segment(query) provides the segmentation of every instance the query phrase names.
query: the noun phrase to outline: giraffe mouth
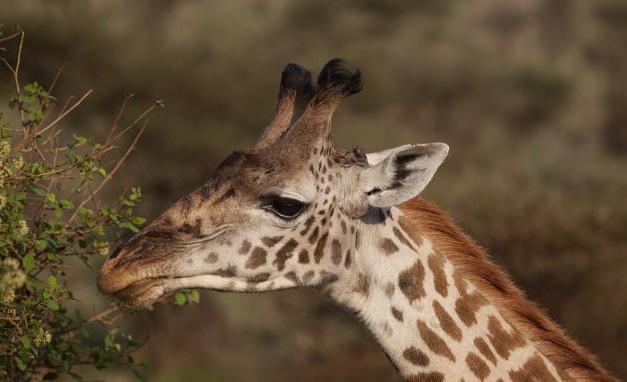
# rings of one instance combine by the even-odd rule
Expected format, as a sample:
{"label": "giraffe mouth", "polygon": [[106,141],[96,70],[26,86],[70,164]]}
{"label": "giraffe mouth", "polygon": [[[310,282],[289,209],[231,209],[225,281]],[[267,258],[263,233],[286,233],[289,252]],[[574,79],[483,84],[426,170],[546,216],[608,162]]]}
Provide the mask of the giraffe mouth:
{"label": "giraffe mouth", "polygon": [[149,278],[134,282],[119,290],[112,294],[115,298],[123,302],[124,304],[133,309],[149,309],[155,302],[165,302],[175,291],[167,292],[165,288],[167,278]]}
{"label": "giraffe mouth", "polygon": [[254,283],[247,279],[227,277],[211,274],[203,274],[194,276],[176,277],[163,277],[143,279],[132,283],[112,295],[132,309],[149,309],[156,303],[168,303],[176,292],[181,289],[206,289],[221,292],[245,292],[252,293],[293,288],[300,285],[293,280],[285,277],[281,277]]}

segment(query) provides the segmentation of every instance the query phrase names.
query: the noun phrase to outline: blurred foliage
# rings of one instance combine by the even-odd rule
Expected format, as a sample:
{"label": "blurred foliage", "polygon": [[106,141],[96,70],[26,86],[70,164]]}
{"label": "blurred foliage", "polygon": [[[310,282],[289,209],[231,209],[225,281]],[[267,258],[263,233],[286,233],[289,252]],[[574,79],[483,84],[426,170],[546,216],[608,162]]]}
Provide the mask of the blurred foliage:
{"label": "blurred foliage", "polygon": [[[514,279],[580,342],[592,350],[619,376],[627,378],[627,364],[622,350],[627,346],[627,199],[627,90],[626,5],[622,0],[567,0],[381,1],[363,0],[321,1],[81,0],[24,0],[0,5],[3,24],[20,24],[30,32],[29,47],[40,59],[24,63],[24,76],[52,81],[58,68],[64,68],[56,93],[67,97],[88,84],[96,90],[88,103],[67,120],[89,136],[106,136],[109,113],[131,89],[140,102],[163,97],[169,107],[152,122],[133,158],[119,175],[119,184],[140,184],[145,194],[139,213],[152,218],[176,199],[201,184],[230,151],[251,146],[272,115],[281,67],[294,61],[315,71],[330,58],[340,56],[362,69],[365,80],[364,91],[346,101],[335,115],[334,139],[339,146],[376,150],[411,142],[444,141],[451,145],[451,153],[425,194],[447,210],[512,273]],[[153,335],[143,352],[153,360],[151,375],[156,380],[314,381],[393,380],[396,373],[364,329],[310,290],[302,290],[260,295],[228,295],[208,293],[201,303],[184,309],[164,305],[140,322],[128,323],[136,328],[149,327]],[[94,274],[82,274],[75,277],[88,282]],[[105,196],[115,199],[116,184]]]}

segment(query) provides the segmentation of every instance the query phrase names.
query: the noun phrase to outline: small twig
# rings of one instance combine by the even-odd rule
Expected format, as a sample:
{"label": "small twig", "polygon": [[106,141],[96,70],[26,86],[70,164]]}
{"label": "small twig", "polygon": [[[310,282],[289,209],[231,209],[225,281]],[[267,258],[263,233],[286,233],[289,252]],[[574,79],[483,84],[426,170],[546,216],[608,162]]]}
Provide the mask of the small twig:
{"label": "small twig", "polygon": [[124,112],[129,101],[134,95],[134,93],[130,92],[125,98],[122,104],[118,113],[115,118],[108,136],[105,142],[109,142],[111,139],[118,126],[119,121]]}
{"label": "small twig", "polygon": [[97,321],[102,321],[106,317],[113,313],[120,311],[122,309],[118,306],[114,306],[88,319],[85,324],[88,324]]}
{"label": "small twig", "polygon": [[13,81],[16,87],[16,91],[19,95],[19,91],[20,93],[19,85],[15,83],[15,79],[17,75],[16,71],[15,70],[8,61],[4,58],[1,58],[2,61],[7,67],[11,72],[14,78],[14,81]]}
{"label": "small twig", "polygon": [[16,63],[15,68],[3,57],[2,60],[11,72],[13,76],[13,80],[16,90],[17,95],[19,96],[21,92],[19,82],[19,69],[21,61],[21,56],[24,38],[24,32],[17,32],[17,33],[2,40],[0,42],[8,40],[20,35],[20,42],[18,48]]}
{"label": "small twig", "polygon": [[94,191],[91,185],[91,183],[87,183],[86,186],[89,192],[89,197],[92,201],[95,209],[100,211],[100,207],[98,202],[96,198],[95,197]]}
{"label": "small twig", "polygon": [[68,114],[71,112],[83,102],[93,91],[93,89],[90,89],[77,101],[68,109],[66,110],[62,113],[53,121],[41,130],[35,132],[35,134],[40,135],[44,133],[46,131],[54,126]]}
{"label": "small twig", "polygon": [[91,195],[84,199],[75,209],[73,213],[68,220],[66,224],[71,224],[75,218],[78,212],[90,199],[94,197],[113,176],[118,170],[122,164],[127,158],[130,153],[136,146],[139,139],[143,133],[148,123],[149,119],[145,119],[143,124],[134,138],[132,142],[127,149],[123,155],[111,171],[107,175],[103,180],[96,188]]}
{"label": "small twig", "polygon": [[51,94],[54,88],[64,69],[64,68],[62,65],[57,72],[47,91],[48,94]]}
{"label": "small twig", "polygon": [[157,103],[155,103],[152,105],[136,118],[131,124],[121,131],[116,135],[108,142],[107,143],[113,142],[132,128],[140,121],[146,117],[148,115],[153,112],[155,108],[159,106]]}
{"label": "small twig", "polygon": [[18,48],[17,59],[15,69],[15,82],[17,90],[17,94],[19,95],[20,93],[19,76],[19,70],[21,62],[21,58],[25,32],[21,31],[23,32],[20,32],[20,42]]}
{"label": "small twig", "polygon": [[90,89],[77,101],[69,108],[63,112],[53,121],[41,130],[37,131],[33,131],[29,134],[28,132],[24,131],[24,136],[21,142],[15,146],[15,150],[22,150],[26,145],[31,136],[36,135],[40,135],[54,126],[77,107],[93,92],[93,89]]}
{"label": "small twig", "polygon": [[111,315],[113,313],[118,312],[122,309],[118,306],[114,306],[98,314],[93,316],[85,321],[76,325],[71,326],[54,334],[61,335],[69,333],[77,330],[84,326],[88,325],[94,322],[103,322],[107,316]]}
{"label": "small twig", "polygon": [[17,32],[12,35],[2,38],[0,38],[0,43],[10,40],[14,38],[24,32]]}

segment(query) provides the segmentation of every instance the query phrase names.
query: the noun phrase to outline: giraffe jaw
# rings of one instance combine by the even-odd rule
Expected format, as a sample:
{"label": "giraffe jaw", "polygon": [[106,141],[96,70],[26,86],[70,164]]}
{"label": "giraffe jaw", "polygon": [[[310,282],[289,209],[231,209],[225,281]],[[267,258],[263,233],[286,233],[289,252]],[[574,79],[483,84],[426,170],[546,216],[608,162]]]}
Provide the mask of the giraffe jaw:
{"label": "giraffe jaw", "polygon": [[114,293],[114,296],[132,309],[150,309],[155,303],[162,302],[168,302],[169,298],[177,291],[183,289],[195,289],[195,288],[226,292],[258,292],[271,291],[292,288],[298,286],[294,281],[283,276],[258,283],[253,283],[243,278],[227,277],[209,274],[202,275],[170,278],[151,278],[137,281]]}

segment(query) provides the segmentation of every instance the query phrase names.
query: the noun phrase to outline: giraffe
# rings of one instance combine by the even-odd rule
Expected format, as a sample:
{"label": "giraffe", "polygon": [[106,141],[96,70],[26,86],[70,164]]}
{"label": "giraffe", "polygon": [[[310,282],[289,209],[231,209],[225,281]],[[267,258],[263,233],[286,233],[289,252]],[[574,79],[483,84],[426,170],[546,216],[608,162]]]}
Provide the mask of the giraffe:
{"label": "giraffe", "polygon": [[323,67],[314,86],[310,72],[292,63],[283,69],[275,115],[254,148],[233,152],[219,166],[208,182],[178,201],[110,255],[99,272],[99,289],[136,308],[146,308],[185,287],[238,292],[261,292],[298,287],[315,287],[359,319],[370,330],[402,377],[409,381],[616,381],[591,354],[573,341],[512,283],[506,274],[441,210],[419,196],[448,154],[449,148],[445,143],[410,144],[374,153],[334,148],[331,141],[331,118],[341,100],[362,90],[361,71],[349,69],[341,59],[333,59]]}

